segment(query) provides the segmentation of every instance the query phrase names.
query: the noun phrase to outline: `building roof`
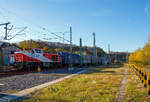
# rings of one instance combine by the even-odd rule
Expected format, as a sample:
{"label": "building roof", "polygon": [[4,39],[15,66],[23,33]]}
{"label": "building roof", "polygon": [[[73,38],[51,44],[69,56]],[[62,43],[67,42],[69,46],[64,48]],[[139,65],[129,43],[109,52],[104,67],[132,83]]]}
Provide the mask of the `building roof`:
{"label": "building roof", "polygon": [[18,47],[16,48],[23,49],[18,46],[14,44],[11,44],[7,42],[0,41],[0,51],[2,47],[9,46],[7,45]]}

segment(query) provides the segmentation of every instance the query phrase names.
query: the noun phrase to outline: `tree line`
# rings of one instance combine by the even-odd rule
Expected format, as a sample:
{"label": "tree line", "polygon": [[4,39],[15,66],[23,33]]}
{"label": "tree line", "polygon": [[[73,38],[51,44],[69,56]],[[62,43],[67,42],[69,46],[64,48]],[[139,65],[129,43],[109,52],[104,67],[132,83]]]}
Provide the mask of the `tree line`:
{"label": "tree line", "polygon": [[139,66],[144,67],[150,67],[150,40],[148,40],[148,41],[144,46],[143,48],[138,48],[137,50],[130,54],[129,59],[129,63],[136,64]]}
{"label": "tree line", "polygon": [[[33,40],[32,43],[32,48],[39,48],[43,50],[45,52],[57,54],[55,53],[60,52],[68,52],[69,54],[70,50],[70,45],[68,44],[64,44],[57,42],[50,42],[38,40],[36,41],[37,40]],[[93,55],[93,47],[85,46],[83,46],[82,49],[82,53],[85,55]],[[25,40],[27,41],[22,41],[16,44],[18,46],[23,49],[24,48],[30,48],[31,42],[30,40]],[[100,47],[96,47],[97,51],[97,55],[100,56],[105,56],[106,52],[101,48]],[[76,45],[73,45],[73,53],[78,54],[80,54],[80,47]]]}

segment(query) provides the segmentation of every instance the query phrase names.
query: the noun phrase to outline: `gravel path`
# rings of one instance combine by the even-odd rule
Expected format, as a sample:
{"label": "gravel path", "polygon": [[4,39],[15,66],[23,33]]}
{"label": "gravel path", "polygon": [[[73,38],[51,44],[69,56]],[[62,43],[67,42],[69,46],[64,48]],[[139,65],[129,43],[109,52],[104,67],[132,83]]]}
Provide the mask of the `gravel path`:
{"label": "gravel path", "polygon": [[117,95],[117,100],[115,101],[120,102],[124,102],[124,98],[126,94],[125,89],[126,85],[126,81],[127,71],[127,67],[125,67],[125,70],[123,78]]}
{"label": "gravel path", "polygon": [[7,92],[9,90],[14,91],[12,90],[17,91],[15,90],[19,91],[29,88],[39,85],[44,83],[49,82],[53,80],[55,80],[62,77],[67,76],[67,75],[75,73],[84,69],[76,69],[72,71],[70,71],[66,69],[55,69],[57,70],[53,70],[37,73],[33,73],[22,75],[17,75],[9,77],[5,77],[0,79],[0,92]]}

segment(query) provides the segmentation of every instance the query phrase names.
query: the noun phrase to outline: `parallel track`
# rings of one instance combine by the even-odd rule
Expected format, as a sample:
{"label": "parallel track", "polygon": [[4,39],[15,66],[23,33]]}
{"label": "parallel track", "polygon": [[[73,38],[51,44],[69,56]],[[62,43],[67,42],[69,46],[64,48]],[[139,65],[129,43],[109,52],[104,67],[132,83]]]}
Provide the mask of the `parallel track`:
{"label": "parallel track", "polygon": [[[7,77],[17,75],[29,74],[30,73],[38,72],[37,69],[32,70],[34,69],[30,70],[29,69],[28,67],[27,69],[21,70],[5,71],[1,71],[0,74],[0,78],[5,77]],[[52,70],[60,69],[60,68],[41,68],[41,71],[45,71]],[[61,67],[62,70],[63,69],[68,68],[66,67]]]}

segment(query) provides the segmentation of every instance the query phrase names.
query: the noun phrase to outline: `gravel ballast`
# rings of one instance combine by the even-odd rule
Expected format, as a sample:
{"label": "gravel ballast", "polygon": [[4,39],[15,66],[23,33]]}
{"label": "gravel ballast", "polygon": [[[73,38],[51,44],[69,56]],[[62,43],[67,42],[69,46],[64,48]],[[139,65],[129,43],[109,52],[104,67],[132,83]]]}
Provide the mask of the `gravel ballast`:
{"label": "gravel ballast", "polygon": [[19,91],[30,88],[35,86],[40,85],[44,83],[52,81],[57,79],[80,71],[84,69],[80,69],[78,68],[71,71],[66,69],[58,69],[46,71],[41,72],[37,73],[33,73],[21,75],[17,75],[9,77],[6,77],[0,78],[0,84],[4,84],[2,85],[0,85],[0,92],[7,92],[9,90],[14,91],[12,90],[17,91],[15,90]]}

